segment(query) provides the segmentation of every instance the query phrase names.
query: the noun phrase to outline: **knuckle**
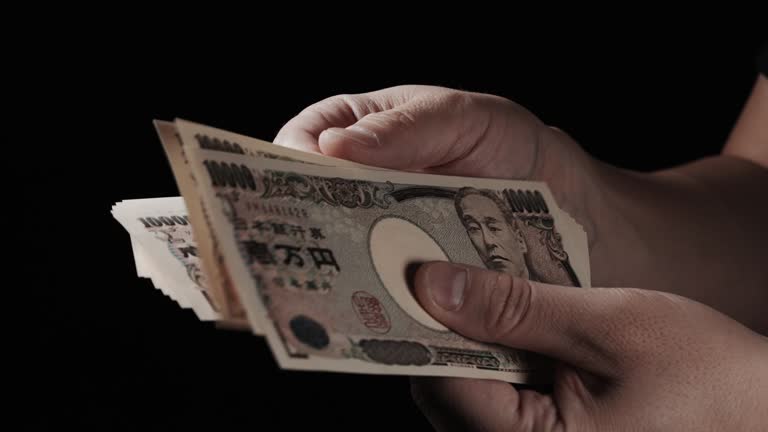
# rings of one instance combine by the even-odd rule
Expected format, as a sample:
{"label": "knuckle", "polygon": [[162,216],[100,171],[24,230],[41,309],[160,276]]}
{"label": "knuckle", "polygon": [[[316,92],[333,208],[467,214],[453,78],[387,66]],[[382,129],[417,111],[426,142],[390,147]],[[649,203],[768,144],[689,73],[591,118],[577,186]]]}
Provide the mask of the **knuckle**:
{"label": "knuckle", "polygon": [[312,104],[306,107],[298,116],[311,115],[323,115],[327,112],[332,111],[340,107],[340,96],[333,96]]}
{"label": "knuckle", "polygon": [[472,93],[463,91],[453,90],[444,93],[443,98],[443,103],[450,106],[461,108],[465,108],[472,105],[476,103],[477,99]]}
{"label": "knuckle", "polygon": [[342,94],[332,96],[328,97],[307,107],[307,110],[314,111],[332,108],[337,107],[346,103],[346,99],[348,95]]}
{"label": "knuckle", "polygon": [[355,102],[356,98],[354,95],[344,94],[340,94],[328,98],[314,105],[315,110],[332,111],[344,111],[349,110],[354,112]]}
{"label": "knuckle", "polygon": [[[466,121],[471,118],[471,112],[478,112],[479,102],[478,97],[472,93],[461,91],[452,91],[445,94],[443,102],[448,108],[460,114],[460,117],[465,120],[459,123],[462,129],[469,129],[476,123],[473,121]],[[467,131],[463,131],[461,135],[465,134]]]}
{"label": "knuckle", "polygon": [[515,278],[503,273],[498,273],[484,280],[484,290],[487,294],[486,301],[485,331],[492,340],[502,340],[519,329],[526,320],[530,310],[531,302],[532,287],[527,280]]}
{"label": "knuckle", "polygon": [[324,124],[329,125],[334,125],[333,119],[330,117],[329,113],[333,112],[333,108],[330,102],[327,104],[317,104],[312,106],[307,109],[307,113],[313,114],[313,115],[318,117]]}
{"label": "knuckle", "polygon": [[394,121],[400,125],[405,128],[410,128],[417,124],[415,117],[411,113],[406,110],[394,110],[393,113]]}
{"label": "knuckle", "polygon": [[374,132],[377,130],[388,131],[410,129],[417,125],[416,119],[413,114],[405,110],[399,109],[390,110],[381,112],[374,116],[366,117],[365,121],[370,124],[375,126],[375,128],[369,128]]}
{"label": "knuckle", "polygon": [[352,94],[336,94],[311,105],[304,110],[304,113],[317,115],[321,117],[324,121],[329,122],[331,118],[340,115],[351,120],[359,120],[367,114],[374,111],[369,98],[364,97],[364,95]]}
{"label": "knuckle", "polygon": [[462,91],[452,91],[445,94],[441,99],[441,103],[457,114],[459,119],[455,142],[457,148],[472,149],[477,143],[484,142],[491,137],[490,132],[497,130],[494,126],[502,124],[513,103],[508,99],[498,96],[488,94]]}
{"label": "knuckle", "polygon": [[343,94],[339,96],[339,102],[344,108],[350,112],[355,119],[359,120],[369,113],[375,112],[379,109],[375,107],[370,98],[363,96],[365,95],[347,94]]}

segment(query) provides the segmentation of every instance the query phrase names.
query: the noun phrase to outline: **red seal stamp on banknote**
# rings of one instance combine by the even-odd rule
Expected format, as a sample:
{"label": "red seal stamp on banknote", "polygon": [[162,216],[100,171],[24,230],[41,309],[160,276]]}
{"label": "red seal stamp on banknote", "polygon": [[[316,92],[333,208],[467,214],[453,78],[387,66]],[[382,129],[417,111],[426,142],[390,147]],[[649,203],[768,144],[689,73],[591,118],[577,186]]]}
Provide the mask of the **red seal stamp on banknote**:
{"label": "red seal stamp on banknote", "polygon": [[390,320],[385,310],[377,298],[370,294],[364,291],[357,291],[352,296],[352,303],[359,319],[369,329],[380,334],[385,334],[390,330],[391,326]]}

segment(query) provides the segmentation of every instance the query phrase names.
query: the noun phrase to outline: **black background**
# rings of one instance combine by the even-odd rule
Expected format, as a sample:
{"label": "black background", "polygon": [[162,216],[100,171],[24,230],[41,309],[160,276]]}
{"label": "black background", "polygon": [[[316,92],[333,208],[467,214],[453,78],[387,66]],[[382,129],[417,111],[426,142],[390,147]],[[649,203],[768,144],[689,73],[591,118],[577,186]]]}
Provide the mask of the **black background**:
{"label": "black background", "polygon": [[[46,204],[73,225],[62,223],[63,240],[51,259],[66,263],[62,269],[42,271],[32,265],[27,274],[42,281],[36,299],[40,316],[31,343],[35,353],[27,370],[31,400],[49,407],[30,416],[31,422],[76,423],[106,429],[152,425],[162,429],[207,428],[254,430],[292,430],[309,422],[319,428],[338,430],[429,430],[428,424],[411,401],[407,377],[353,375],[279,370],[264,340],[248,334],[215,329],[211,323],[201,323],[136,275],[127,232],[109,215],[112,204],[118,200],[179,195],[175,183],[150,121],[180,117],[270,141],[284,123],[307,105],[334,94],[363,92],[399,84],[430,84],[498,94],[519,102],[549,124],[565,129],[594,156],[624,167],[647,172],[719,152],[757,75],[755,58],[765,39],[757,27],[744,26],[737,32],[708,28],[694,32],[675,30],[656,36],[604,34],[577,38],[567,35],[547,41],[501,34],[469,40],[455,34],[427,33],[417,38],[369,40],[366,30],[332,36],[319,33],[299,36],[298,42],[260,32],[235,47],[224,41],[210,44],[204,34],[193,43],[169,35],[139,43],[142,27],[136,26],[132,37],[110,39],[107,45],[73,57],[63,48],[51,59],[62,68],[45,76],[52,100],[45,115],[55,118],[80,103],[86,111],[77,113],[77,131],[49,147],[47,160],[68,168],[59,178],[77,186],[74,193],[53,193]],[[351,38],[362,40],[363,47],[351,47]],[[83,227],[72,235],[71,226]],[[99,37],[94,32],[81,40]]]}

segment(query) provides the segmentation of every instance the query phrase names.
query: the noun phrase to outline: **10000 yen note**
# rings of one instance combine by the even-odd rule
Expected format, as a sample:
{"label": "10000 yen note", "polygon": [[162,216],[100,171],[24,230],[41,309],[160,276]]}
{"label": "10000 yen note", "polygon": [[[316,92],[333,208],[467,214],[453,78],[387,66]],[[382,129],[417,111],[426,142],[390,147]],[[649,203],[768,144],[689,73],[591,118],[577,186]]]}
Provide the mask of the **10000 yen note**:
{"label": "10000 yen note", "polygon": [[[363,166],[347,161],[295,150],[279,146],[260,140],[178,119],[175,123],[163,121],[155,121],[155,127],[168,158],[179,188],[182,193],[189,211],[189,217],[192,223],[194,236],[198,241],[198,251],[203,263],[201,272],[206,275],[207,284],[205,289],[220,317],[218,321],[231,327],[242,328],[246,322],[245,313],[225,266],[221,265],[223,259],[215,239],[211,236],[208,218],[198,196],[196,180],[189,168],[185,151],[181,144],[180,134],[187,136],[187,145],[210,150],[270,159],[294,160],[309,163],[333,166]],[[259,326],[252,321],[250,325],[254,333],[261,334]]]}
{"label": "10000 yen note", "polygon": [[547,363],[530,353],[468,340],[440,325],[419,306],[409,288],[408,274],[419,261],[444,260],[485,267],[548,283],[585,287],[590,285],[586,234],[572,219],[558,208],[545,184],[539,182],[507,181],[370,170],[357,167],[330,167],[201,148],[194,133],[178,128],[191,173],[197,178],[195,197],[208,218],[211,240],[217,244],[222,257],[212,265],[225,267],[252,324],[262,330],[282,368],[384,374],[460,376],[526,382]]}
{"label": "10000 yen note", "polygon": [[112,212],[115,217],[130,235],[134,254],[137,264],[137,273],[141,276],[150,278],[155,286],[178,303],[183,308],[191,308],[201,321],[220,320],[219,316],[206,294],[207,281],[201,269],[195,242],[193,238],[185,205],[182,197],[169,197],[120,201],[114,205]]}

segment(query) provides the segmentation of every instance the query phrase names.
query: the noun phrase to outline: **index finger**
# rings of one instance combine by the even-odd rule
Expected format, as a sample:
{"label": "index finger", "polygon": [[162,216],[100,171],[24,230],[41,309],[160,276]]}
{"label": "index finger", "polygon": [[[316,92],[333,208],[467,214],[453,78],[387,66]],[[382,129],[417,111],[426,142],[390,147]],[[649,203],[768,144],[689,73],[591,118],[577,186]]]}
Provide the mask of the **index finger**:
{"label": "index finger", "polygon": [[353,124],[366,115],[381,110],[381,104],[366,94],[354,95],[344,95],[330,97],[307,107],[283,126],[276,136],[272,143],[304,151],[319,152],[318,139],[321,132],[327,129],[335,127],[345,128]]}

